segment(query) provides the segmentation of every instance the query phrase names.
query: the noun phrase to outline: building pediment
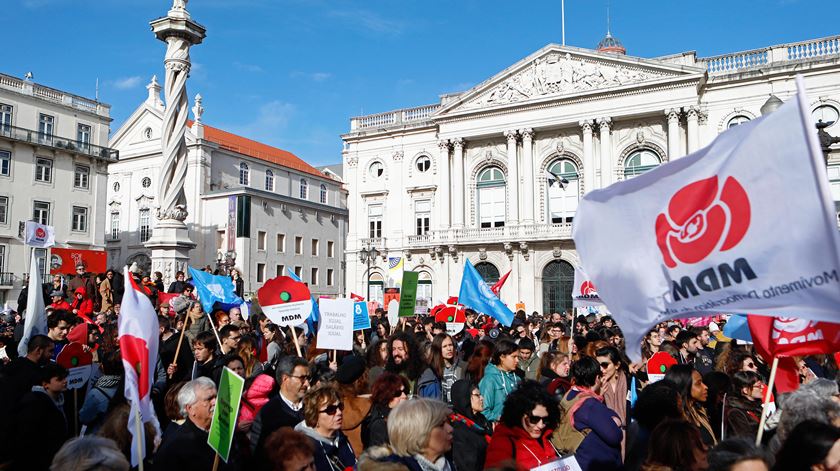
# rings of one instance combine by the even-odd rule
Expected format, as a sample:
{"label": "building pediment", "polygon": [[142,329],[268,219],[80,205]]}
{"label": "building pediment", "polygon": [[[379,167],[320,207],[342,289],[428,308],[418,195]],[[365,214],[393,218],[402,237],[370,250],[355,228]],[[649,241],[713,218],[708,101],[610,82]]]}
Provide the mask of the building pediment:
{"label": "building pediment", "polygon": [[639,58],[550,44],[479,85],[451,100],[434,114],[436,118],[469,113],[479,110],[490,110],[560,99],[614,92],[626,88],[651,86],[671,81],[698,80],[705,75],[705,68],[683,66],[656,60]]}

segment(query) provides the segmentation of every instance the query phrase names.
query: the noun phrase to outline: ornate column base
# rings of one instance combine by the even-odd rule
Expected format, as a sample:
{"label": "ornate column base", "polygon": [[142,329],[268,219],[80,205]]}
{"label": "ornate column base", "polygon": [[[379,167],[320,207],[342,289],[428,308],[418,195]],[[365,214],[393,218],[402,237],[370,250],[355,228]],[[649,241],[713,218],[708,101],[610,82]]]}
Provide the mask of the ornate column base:
{"label": "ornate column base", "polygon": [[144,245],[152,251],[152,273],[159,270],[163,275],[164,285],[168,286],[174,280],[176,271],[186,271],[190,260],[189,254],[191,249],[195,248],[196,244],[191,241],[186,224],[181,221],[173,219],[160,220],[153,230],[152,236]]}

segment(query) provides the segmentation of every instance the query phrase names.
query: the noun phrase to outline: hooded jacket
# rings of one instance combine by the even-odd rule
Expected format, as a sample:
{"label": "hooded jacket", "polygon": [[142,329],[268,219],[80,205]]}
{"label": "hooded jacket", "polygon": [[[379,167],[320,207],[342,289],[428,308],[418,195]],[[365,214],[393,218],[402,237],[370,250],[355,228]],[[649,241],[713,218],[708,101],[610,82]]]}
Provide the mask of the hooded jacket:
{"label": "hooded jacket", "polygon": [[244,394],[239,416],[239,424],[249,424],[253,422],[261,409],[270,400],[269,396],[274,386],[275,382],[271,376],[261,374],[256,376],[250,386]]}
{"label": "hooded jacket", "polygon": [[[553,430],[545,429],[540,440],[534,439],[521,427],[509,427],[501,422],[496,428],[487,450],[486,460],[484,464],[485,468],[494,468],[506,463],[516,463],[516,470],[529,470],[548,463],[557,458],[558,456],[549,439]],[[585,467],[581,469],[590,469]]]}
{"label": "hooded jacket", "polygon": [[481,413],[473,413],[471,403],[471,395],[475,386],[466,380],[459,380],[453,384],[451,394],[453,409],[451,420],[453,428],[453,448],[456,452],[452,456],[455,467],[458,471],[479,471],[483,469],[486,453],[492,430],[491,425]]}
{"label": "hooded jacket", "polygon": [[759,401],[751,401],[738,394],[731,394],[726,397],[724,410],[725,424],[725,438],[740,437],[754,437],[757,433],[762,412],[762,403]]}
{"label": "hooded jacket", "polygon": [[485,374],[479,384],[480,391],[484,399],[485,408],[483,413],[486,418],[491,421],[498,421],[501,415],[505,399],[517,386],[521,379],[513,372],[502,372],[496,365],[489,363],[485,368]]}
{"label": "hooded jacket", "polygon": [[[88,297],[87,292],[84,286],[79,286],[74,292],[74,297],[71,306],[72,309],[76,310],[76,315],[89,323],[92,323],[90,316],[93,312],[93,301]],[[77,295],[82,295],[82,300],[78,299]]]}
{"label": "hooded jacket", "polygon": [[294,427],[294,430],[303,433],[309,437],[315,448],[314,458],[316,471],[342,471],[348,467],[353,468],[356,464],[356,456],[346,436],[340,431],[336,431],[336,437],[332,439],[323,436],[315,430],[302,421]]}

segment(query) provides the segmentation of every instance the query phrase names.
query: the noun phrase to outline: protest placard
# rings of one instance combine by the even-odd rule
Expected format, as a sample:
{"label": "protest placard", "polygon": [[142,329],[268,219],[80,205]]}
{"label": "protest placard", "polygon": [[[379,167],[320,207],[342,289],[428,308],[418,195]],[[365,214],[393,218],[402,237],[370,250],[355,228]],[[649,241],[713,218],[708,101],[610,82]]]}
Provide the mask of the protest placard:
{"label": "protest placard", "polygon": [[363,302],[354,302],[354,316],[353,331],[367,329],[371,328],[371,323],[367,303],[362,301]]}
{"label": "protest placard", "polygon": [[405,271],[402,277],[399,313],[399,317],[413,317],[415,314],[415,307],[417,288],[419,276],[419,272]]}
{"label": "protest placard", "polygon": [[352,300],[345,298],[338,299],[322,299],[320,303],[320,309],[321,317],[318,330],[317,343],[317,348],[328,350],[352,350],[352,339],[354,323],[354,304]]}
{"label": "protest placard", "polygon": [[383,294],[383,305],[388,306],[392,300],[400,301],[400,287],[391,287],[389,288],[385,288]]}
{"label": "protest placard", "polygon": [[227,463],[230,452],[244,386],[245,380],[228,368],[224,366],[219,385],[215,408],[208,437],[208,445]]}

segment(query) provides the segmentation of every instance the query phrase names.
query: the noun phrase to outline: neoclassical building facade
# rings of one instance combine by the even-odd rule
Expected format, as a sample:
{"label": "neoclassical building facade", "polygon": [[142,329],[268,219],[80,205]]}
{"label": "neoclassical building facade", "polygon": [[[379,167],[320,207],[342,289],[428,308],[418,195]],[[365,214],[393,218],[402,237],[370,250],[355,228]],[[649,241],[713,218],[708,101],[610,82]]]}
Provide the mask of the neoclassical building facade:
{"label": "neoclassical building facade", "polygon": [[[815,122],[830,123],[825,131],[840,136],[840,125],[835,125],[840,107],[840,36],[703,58],[691,51],[652,59],[628,56],[618,41],[609,36],[594,50],[550,44],[465,92],[441,96],[439,103],[350,119],[350,131],[342,136],[344,171],[350,217],[347,245],[347,289],[380,300],[388,278],[388,258],[404,257],[404,269],[420,271],[420,296],[435,303],[457,294],[466,258],[470,260],[489,283],[512,271],[499,296],[511,307],[523,302],[527,311],[552,312],[571,308],[573,269],[579,262],[570,234],[578,201],[587,192],[639,174],[665,162],[695,152],[727,129],[765,114],[795,93],[794,74],[804,75]],[[840,201],[840,147],[832,147],[828,169],[835,201]]]}

